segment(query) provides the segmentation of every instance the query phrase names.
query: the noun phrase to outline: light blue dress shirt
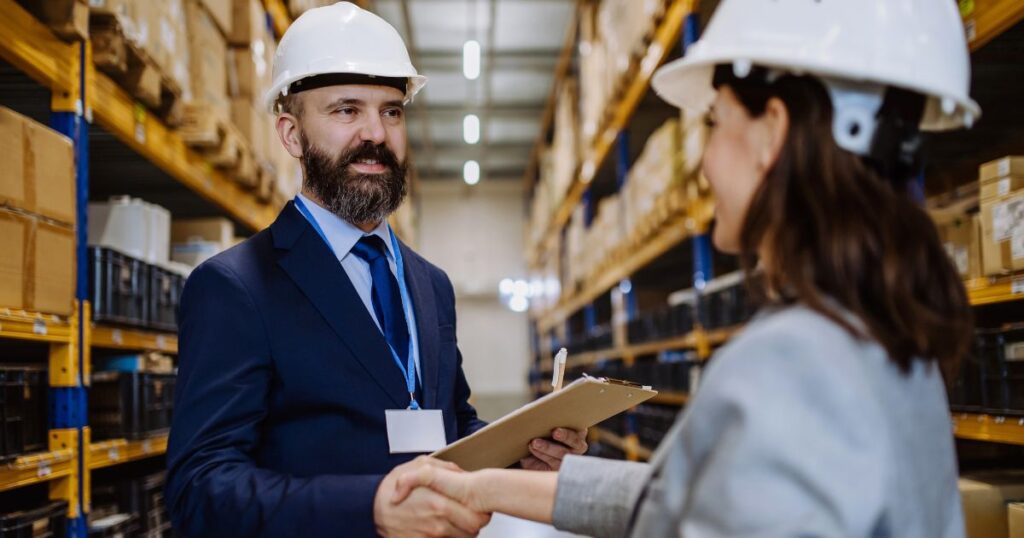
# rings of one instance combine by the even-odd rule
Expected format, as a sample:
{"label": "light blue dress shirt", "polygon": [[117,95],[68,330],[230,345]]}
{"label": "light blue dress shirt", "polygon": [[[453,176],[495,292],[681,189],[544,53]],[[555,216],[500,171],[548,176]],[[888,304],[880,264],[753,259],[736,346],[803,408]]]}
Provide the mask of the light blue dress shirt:
{"label": "light blue dress shirt", "polygon": [[[371,318],[380,330],[380,323],[375,314],[372,304],[372,278],[369,264],[350,251],[363,236],[372,235],[380,237],[387,247],[387,258],[392,274],[399,278],[388,225],[385,219],[372,232],[366,233],[354,225],[341,218],[299,193],[299,197],[322,230],[331,248],[353,285]],[[412,304],[403,304],[409,324],[410,340],[410,348],[416,367],[417,377],[422,381],[418,347],[418,330]]]}

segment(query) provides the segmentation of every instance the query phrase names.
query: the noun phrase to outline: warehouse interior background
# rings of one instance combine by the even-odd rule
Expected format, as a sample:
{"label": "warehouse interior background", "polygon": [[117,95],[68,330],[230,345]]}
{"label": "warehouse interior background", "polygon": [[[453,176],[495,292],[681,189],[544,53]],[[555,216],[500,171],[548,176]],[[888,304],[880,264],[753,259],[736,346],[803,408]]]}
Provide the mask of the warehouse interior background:
{"label": "warehouse interior background", "polygon": [[[30,528],[64,529],[71,536],[170,536],[161,493],[177,349],[175,310],[183,283],[194,266],[266,227],[300,188],[301,171],[279,143],[271,115],[261,107],[278,38],[300,13],[331,1],[308,0],[0,0],[0,143],[9,157],[0,172],[0,535]],[[698,386],[703,363],[752,316],[737,261],[711,248],[712,196],[699,168],[706,128],[655,96],[649,83],[655,68],[682,55],[714,13],[716,0],[362,0],[356,3],[389,21],[405,39],[413,63],[430,81],[408,109],[411,195],[390,222],[400,237],[448,273],[456,290],[459,346],[480,417],[491,421],[550,391],[554,354],[568,348],[567,380],[587,374],[638,381],[660,390],[658,398],[590,431],[591,455],[645,461]],[[972,94],[985,113],[972,130],[934,135],[920,193],[967,288],[978,327],[977,345],[950,389],[951,424],[963,473],[990,472],[961,480],[969,538],[1024,537],[1024,502],[1024,456],[1024,90],[1024,0],[958,0],[972,57]],[[492,528],[490,536],[555,536],[549,529],[507,522]]]}

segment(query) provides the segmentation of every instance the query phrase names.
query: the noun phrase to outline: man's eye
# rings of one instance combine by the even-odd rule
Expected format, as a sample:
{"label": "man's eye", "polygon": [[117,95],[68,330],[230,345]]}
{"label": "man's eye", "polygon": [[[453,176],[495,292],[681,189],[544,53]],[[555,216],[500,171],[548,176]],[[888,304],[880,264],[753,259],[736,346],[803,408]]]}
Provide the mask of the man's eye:
{"label": "man's eye", "polygon": [[398,118],[402,116],[402,111],[399,109],[390,109],[383,112],[386,117],[394,118]]}
{"label": "man's eye", "polygon": [[336,109],[335,113],[339,113],[343,115],[353,115],[357,112],[355,108],[351,107],[343,107]]}

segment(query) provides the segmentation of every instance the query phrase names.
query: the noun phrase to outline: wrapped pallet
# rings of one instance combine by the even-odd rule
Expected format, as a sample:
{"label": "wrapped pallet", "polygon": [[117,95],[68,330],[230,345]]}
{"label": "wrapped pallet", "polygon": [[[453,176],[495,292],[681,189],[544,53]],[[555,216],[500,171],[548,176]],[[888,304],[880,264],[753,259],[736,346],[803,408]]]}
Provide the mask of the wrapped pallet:
{"label": "wrapped pallet", "polygon": [[560,91],[556,105],[554,123],[554,134],[551,147],[552,155],[551,181],[554,192],[554,200],[562,201],[574,180],[578,163],[579,148],[578,123],[576,113],[578,100],[575,81],[569,79],[564,82]]}
{"label": "wrapped pallet", "polygon": [[986,275],[993,276],[1012,271],[1024,270],[1024,157],[1006,157],[982,165],[979,171],[982,245],[981,250],[983,270]]}
{"label": "wrapped pallet", "polygon": [[264,161],[270,159],[267,150],[269,133],[267,125],[270,115],[262,109],[262,99],[271,84],[273,53],[273,39],[264,21],[264,12],[261,4],[256,0],[235,0],[232,45],[228,50],[227,73],[228,94],[231,101],[231,119],[251,148],[257,160]]}

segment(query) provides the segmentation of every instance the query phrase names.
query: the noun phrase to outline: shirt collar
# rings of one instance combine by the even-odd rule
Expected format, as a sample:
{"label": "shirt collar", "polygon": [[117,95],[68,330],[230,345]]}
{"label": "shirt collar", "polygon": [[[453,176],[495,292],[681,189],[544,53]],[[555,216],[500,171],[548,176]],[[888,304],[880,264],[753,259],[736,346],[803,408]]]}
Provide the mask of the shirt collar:
{"label": "shirt collar", "polygon": [[367,233],[354,225],[322,207],[300,193],[298,196],[322,230],[331,248],[339,259],[345,258],[358,241],[365,235],[375,235],[383,240],[390,258],[395,259],[387,221],[383,220],[375,229]]}

